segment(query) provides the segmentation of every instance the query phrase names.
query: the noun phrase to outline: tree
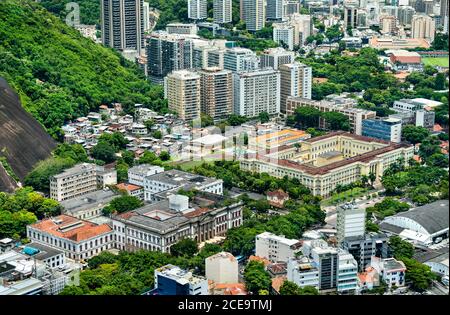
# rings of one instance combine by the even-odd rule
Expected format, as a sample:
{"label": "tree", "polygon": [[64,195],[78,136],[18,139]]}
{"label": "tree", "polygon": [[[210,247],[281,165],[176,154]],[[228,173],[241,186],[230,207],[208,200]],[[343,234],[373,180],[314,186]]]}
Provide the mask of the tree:
{"label": "tree", "polygon": [[295,111],[295,120],[302,128],[317,127],[319,123],[319,119],[321,116],[321,111],[313,107],[306,106],[304,107],[298,107]]}
{"label": "tree", "polygon": [[394,257],[400,260],[406,258],[412,258],[414,254],[414,246],[408,242],[401,239],[400,237],[396,236],[392,236],[389,240],[389,245]]}
{"label": "tree", "polygon": [[341,113],[335,112],[323,112],[325,113],[321,113],[321,117],[325,120],[328,127],[328,129],[335,130],[341,130],[348,131],[350,130],[350,126],[349,119],[348,117]]}
{"label": "tree", "polygon": [[152,131],[152,127],[156,124],[155,123],[154,119],[148,119],[150,120],[146,120],[144,123],[145,127],[146,127],[148,132],[151,132]]}
{"label": "tree", "polygon": [[280,295],[298,295],[300,288],[298,285],[293,282],[286,280],[285,280],[281,286],[280,289]]}
{"label": "tree", "polygon": [[88,158],[88,156],[84,148],[79,144],[75,144],[71,145],[66,143],[63,143],[58,145],[54,152],[53,152],[55,156],[62,158],[70,158],[76,162],[76,163],[81,162],[87,162]]}
{"label": "tree", "polygon": [[402,261],[404,262],[406,269],[406,275],[405,279],[407,283],[409,282],[412,289],[416,291],[422,292],[429,288],[432,282],[436,277],[432,272],[430,267],[417,261],[418,260],[402,257]]}
{"label": "tree", "polygon": [[402,138],[409,142],[410,142],[415,145],[415,144],[420,143],[428,137],[429,137],[430,133],[428,129],[419,126],[417,127],[413,125],[406,125],[402,130]]}
{"label": "tree", "polygon": [[117,213],[121,213],[133,210],[142,206],[143,206],[143,202],[139,199],[137,197],[125,195],[124,196],[120,196],[113,199],[108,206],[107,206],[103,209],[103,213],[106,215],[111,214],[117,212]]}
{"label": "tree", "polygon": [[152,133],[152,137],[156,139],[162,139],[162,134],[160,130],[157,130]]}
{"label": "tree", "polygon": [[264,268],[263,262],[254,261],[250,261],[245,268],[244,273],[244,279],[246,287],[248,292],[255,294],[261,290],[269,290],[271,283],[271,278],[268,272]]}
{"label": "tree", "polygon": [[166,151],[162,151],[159,156],[159,159],[162,161],[169,161],[171,157],[170,158],[170,154]]}
{"label": "tree", "polygon": [[130,143],[129,142],[124,136],[121,132],[115,132],[111,134],[107,133],[103,133],[99,138],[99,143],[104,142],[113,147],[115,152],[117,152],[122,149],[126,149],[126,144]]}
{"label": "tree", "polygon": [[134,152],[126,150],[125,150],[121,152],[121,157],[124,163],[125,162],[128,166],[132,167],[134,164],[135,155]]}
{"label": "tree", "polygon": [[182,256],[191,257],[195,255],[198,251],[198,248],[197,243],[195,240],[188,238],[184,238],[175,244],[170,247],[170,253],[174,256],[178,257]]}
{"label": "tree", "polygon": [[261,123],[265,123],[269,121],[270,119],[270,117],[268,113],[264,111],[265,112],[261,112],[259,115],[259,119]]}
{"label": "tree", "polygon": [[370,185],[373,186],[376,179],[376,175],[372,172],[370,172],[368,176],[369,182],[370,180]]}
{"label": "tree", "polygon": [[92,157],[98,160],[104,161],[106,163],[110,163],[116,160],[115,150],[114,147],[105,141],[99,141],[96,146],[93,147],[91,153]]}

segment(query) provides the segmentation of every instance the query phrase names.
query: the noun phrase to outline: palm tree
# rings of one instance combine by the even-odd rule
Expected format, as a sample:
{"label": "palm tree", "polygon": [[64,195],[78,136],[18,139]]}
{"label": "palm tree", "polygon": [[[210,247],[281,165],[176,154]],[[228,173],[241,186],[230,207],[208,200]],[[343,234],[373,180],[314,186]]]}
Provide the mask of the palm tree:
{"label": "palm tree", "polygon": [[371,186],[373,186],[374,183],[376,179],[376,175],[372,172],[370,172],[368,177],[370,181]]}
{"label": "palm tree", "polygon": [[369,179],[370,178],[366,175],[362,175],[361,177],[361,181],[364,187],[366,187],[368,183]]}

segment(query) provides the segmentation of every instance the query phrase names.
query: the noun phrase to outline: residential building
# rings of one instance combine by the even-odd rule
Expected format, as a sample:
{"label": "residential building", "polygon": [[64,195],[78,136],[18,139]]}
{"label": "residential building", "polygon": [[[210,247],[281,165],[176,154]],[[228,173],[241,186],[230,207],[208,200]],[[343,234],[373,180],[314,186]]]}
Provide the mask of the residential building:
{"label": "residential building", "polygon": [[92,192],[85,194],[81,196],[60,202],[60,204],[63,208],[62,213],[79,219],[88,220],[101,216],[103,208],[107,206],[113,199],[119,196],[118,194],[108,189],[108,190],[102,189],[104,190],[96,190]]}
{"label": "residential building", "polygon": [[209,67],[199,71],[200,77],[201,96],[200,105],[201,112],[205,113],[214,119],[222,119],[228,117],[233,111],[233,81],[232,72],[229,70],[223,70],[218,67]]}
{"label": "residential building", "polygon": [[321,240],[317,240],[313,241],[304,241],[302,248],[302,254],[311,260],[315,265],[318,270],[319,276],[319,290],[324,291],[332,291],[336,290],[338,281],[338,250],[335,248],[329,246],[325,241]]}
{"label": "residential building", "polygon": [[188,17],[189,19],[198,20],[202,20],[207,18],[207,0],[189,0],[187,1],[188,5]]}
{"label": "residential building", "polygon": [[376,118],[363,120],[362,125],[362,135],[364,136],[376,138],[397,143],[401,142],[401,134],[402,124],[400,119],[392,118],[380,118]]}
{"label": "residential building", "polygon": [[[330,111],[342,113],[349,118],[350,130],[357,135],[362,135],[362,122],[363,120],[376,117],[376,111],[369,111],[354,107],[355,103],[345,101],[341,102],[337,100],[327,100],[317,101],[300,97],[288,96],[286,100],[286,115],[288,116],[293,115],[297,107],[307,106],[316,108],[323,112],[328,112]],[[319,123],[319,128],[326,129],[326,121],[320,118]]]}
{"label": "residential building", "polygon": [[224,24],[231,23],[232,21],[232,0],[213,0],[213,19],[214,23],[220,24]]}
{"label": "residential building", "polygon": [[208,280],[199,276],[195,276],[190,272],[181,269],[180,267],[169,264],[159,268],[155,269],[154,275],[155,277],[155,294],[160,295],[208,295]]}
{"label": "residential building", "polygon": [[173,169],[153,175],[145,177],[144,181],[145,201],[159,201],[164,198],[157,194],[164,193],[162,194],[175,193],[181,189],[188,191],[194,189],[200,191],[209,192],[214,194],[223,195],[223,181],[219,179],[194,174],[178,170]]}
{"label": "residential building", "polygon": [[128,169],[128,183],[140,186],[144,186],[144,183],[145,177],[164,172],[164,168],[162,167],[149,164],[139,164]]}
{"label": "residential building", "polygon": [[208,280],[212,280],[217,284],[234,284],[238,283],[238,263],[235,257],[231,253],[225,252],[221,252],[214,255],[210,256],[205,259],[205,275]]}
{"label": "residential building", "polygon": [[296,14],[298,14],[300,10],[300,1],[296,0],[284,0],[283,3],[283,19],[288,19],[291,15]]}
{"label": "residential building", "polygon": [[142,186],[132,184],[128,183],[120,183],[115,186],[119,191],[120,191],[126,194],[126,195],[135,197],[141,200],[144,200],[144,190]]}
{"label": "residential building", "polygon": [[262,69],[269,67],[273,68],[274,70],[278,70],[279,67],[284,64],[289,64],[295,61],[295,53],[291,51],[288,51],[280,47],[276,48],[269,48],[263,51],[260,56],[260,65]]}
{"label": "residential building", "polygon": [[268,259],[273,262],[287,262],[289,257],[295,257],[295,253],[299,251],[301,245],[299,241],[294,239],[288,239],[282,236],[278,236],[269,232],[264,232],[256,236],[255,240],[255,255],[259,257]]}
{"label": "residential building", "polygon": [[64,252],[67,257],[76,261],[83,261],[92,257],[106,250],[113,248],[114,242],[113,238],[114,232],[108,224],[101,224],[99,225],[64,214],[56,217],[42,220],[34,224],[27,226],[27,236],[31,241],[51,247]]}
{"label": "residential building", "polygon": [[175,23],[168,23],[166,27],[166,32],[169,34],[191,35],[197,35],[198,30],[198,26],[195,24]]}
{"label": "residential building", "polygon": [[344,6],[344,25],[345,29],[350,28],[356,28],[357,26],[357,16],[358,10],[357,6],[346,5],[348,6]]}
{"label": "residential building", "polygon": [[108,186],[117,184],[117,172],[115,168],[110,165],[106,166],[102,166],[98,165],[96,167],[97,181],[97,185],[102,188],[106,188]]}
{"label": "residential building", "polygon": [[253,51],[249,49],[238,47],[234,47],[229,49],[225,50],[223,57],[223,68],[230,71],[234,72],[238,72],[255,70],[259,68],[259,59]]}
{"label": "residential building", "polygon": [[380,18],[380,24],[381,28],[380,32],[383,34],[388,34],[393,35],[397,34],[398,30],[397,29],[397,20],[396,16],[390,15],[382,15]]}
{"label": "residential building", "polygon": [[154,32],[147,39],[147,62],[148,74],[152,82],[160,84],[163,83],[164,79],[170,72],[183,69],[189,69],[192,67],[193,51],[193,43],[191,39],[185,35],[175,34],[169,34],[165,32]]}
{"label": "residential building", "polygon": [[284,204],[288,199],[289,201],[289,194],[284,192],[283,190],[279,189],[279,190],[267,192],[267,199],[270,205],[277,208],[283,208]]}
{"label": "residential building", "polygon": [[266,3],[266,19],[268,20],[277,21],[282,19],[283,17],[283,0],[267,0]]}
{"label": "residential building", "polygon": [[293,145],[285,147],[274,153],[257,152],[257,153],[248,152],[240,162],[241,169],[253,172],[267,173],[278,178],[289,177],[298,179],[302,185],[308,187],[313,195],[329,196],[336,186],[349,184],[361,179],[361,175],[368,175],[372,173],[376,175],[375,185],[377,185],[385,169],[400,159],[407,165],[413,154],[413,146],[402,143],[398,144],[374,138],[360,136],[340,131],[331,133],[326,135],[305,140],[301,144],[301,149],[297,148]]}
{"label": "residential building", "polygon": [[350,203],[346,203],[337,207],[337,240],[340,245],[346,238],[351,237],[360,237],[365,235],[365,231],[366,215],[365,208],[359,207],[354,204]]}
{"label": "residential building", "polygon": [[58,201],[62,201],[77,197],[97,190],[97,183],[96,164],[82,163],[65,170],[61,173],[50,177],[50,198]]}
{"label": "residential building", "polygon": [[358,264],[358,268],[361,272],[365,270],[368,265],[370,265],[371,257],[388,258],[390,254],[389,250],[388,243],[389,238],[385,234],[381,233],[369,233],[361,236],[357,236],[347,237],[341,242],[340,247],[349,252],[354,257]]}
{"label": "residential building", "polygon": [[411,37],[414,38],[425,39],[431,43],[434,41],[435,31],[435,20],[431,17],[427,15],[421,14],[423,15],[413,15],[411,23]]}
{"label": "residential building", "polygon": [[280,110],[282,113],[286,113],[286,103],[289,96],[302,98],[307,99],[311,99],[312,95],[312,68],[301,63],[297,62],[290,63],[284,64],[279,67],[280,77]]}
{"label": "residential building", "polygon": [[388,116],[390,117],[400,119],[402,120],[402,125],[413,125],[423,127],[428,129],[432,132],[435,122],[435,112],[431,110],[426,110],[425,107],[409,99],[402,99],[394,102],[393,108],[397,112]]}
{"label": "residential building", "polygon": [[151,27],[150,14],[150,7],[148,2],[144,1],[143,4],[143,31],[146,32],[150,31],[152,26]]}
{"label": "residential building", "polygon": [[294,49],[294,44],[295,30],[294,26],[291,25],[287,23],[274,23],[273,26],[273,40],[282,46],[291,51]]}
{"label": "residential building", "polygon": [[241,20],[245,21],[247,31],[256,31],[260,30],[265,26],[266,16],[266,4],[265,0],[241,0],[240,4]]}
{"label": "residential building", "polygon": [[398,9],[398,15],[399,23],[404,26],[411,26],[412,19],[414,14],[415,14],[415,9],[411,6],[399,6]]}
{"label": "residential building", "polygon": [[172,245],[184,238],[191,238],[199,242],[203,242],[219,236],[225,236],[228,230],[242,225],[242,202],[236,202],[226,206],[222,204],[225,198],[219,195],[199,191],[190,201],[187,196],[171,194],[161,201],[145,205],[139,209],[112,216],[112,223],[116,236],[116,249],[132,251],[142,249],[169,253]]}
{"label": "residential building", "polygon": [[317,267],[313,261],[307,257],[302,257],[299,259],[292,257],[288,259],[287,266],[287,280],[293,282],[302,288],[306,286],[310,286],[319,289],[319,271]]}
{"label": "residential building", "polygon": [[397,260],[394,258],[388,258],[384,259],[375,257],[372,258],[371,266],[379,273],[383,280],[388,286],[390,288],[393,286],[397,287],[401,287],[405,286],[405,277],[406,269],[405,264],[401,261]]}
{"label": "residential building", "polygon": [[306,43],[307,38],[313,34],[313,21],[311,15],[305,14],[293,13],[295,14],[290,15],[288,21],[290,25],[294,26],[294,46],[301,46]]}
{"label": "residential building", "polygon": [[263,69],[254,71],[242,72],[233,74],[233,95],[234,113],[238,115],[249,117],[257,117],[261,112],[266,112],[270,115],[274,115],[280,113],[280,75],[278,71],[271,69]]}
{"label": "residential building", "polygon": [[168,101],[168,106],[169,110],[176,112],[180,119],[190,121],[200,117],[201,90],[200,85],[200,75],[196,72],[185,70],[179,70],[168,74],[164,80],[164,89],[165,97]]}
{"label": "residential building", "polygon": [[358,285],[358,265],[356,261],[352,255],[347,252],[343,250],[338,250],[338,263],[337,286],[337,291],[342,294],[352,294],[357,289]]}
{"label": "residential building", "polygon": [[35,278],[27,278],[27,279],[14,283],[10,285],[7,284],[6,286],[2,284],[0,286],[0,295],[42,295],[43,293],[42,291],[44,284],[43,282]]}
{"label": "residential building", "polygon": [[114,48],[122,52],[130,51],[136,51],[138,56],[144,53],[144,23],[143,0],[101,0],[101,29],[103,45]]}

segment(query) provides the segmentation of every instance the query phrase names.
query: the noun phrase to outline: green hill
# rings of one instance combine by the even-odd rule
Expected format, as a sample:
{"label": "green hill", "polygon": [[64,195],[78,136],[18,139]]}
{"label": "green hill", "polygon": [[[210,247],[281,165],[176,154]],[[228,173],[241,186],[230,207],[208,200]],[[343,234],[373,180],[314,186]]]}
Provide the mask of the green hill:
{"label": "green hill", "polygon": [[141,70],[115,52],[81,36],[79,32],[66,24],[43,8],[40,4],[27,0],[6,0],[0,2],[0,77],[4,77],[19,94],[23,105],[47,130],[55,139],[60,137],[60,127],[67,121],[82,115],[86,115],[90,110],[94,110],[100,105],[121,102],[126,110],[131,111],[133,103],[141,103],[158,111],[165,110],[167,104],[163,99],[163,87],[151,85],[145,78]]}

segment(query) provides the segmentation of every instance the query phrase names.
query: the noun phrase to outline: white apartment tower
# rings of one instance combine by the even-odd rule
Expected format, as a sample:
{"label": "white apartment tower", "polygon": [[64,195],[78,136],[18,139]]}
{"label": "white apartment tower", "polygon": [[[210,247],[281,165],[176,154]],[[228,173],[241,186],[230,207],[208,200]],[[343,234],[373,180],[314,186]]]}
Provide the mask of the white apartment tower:
{"label": "white apartment tower", "polygon": [[291,257],[295,257],[295,253],[300,250],[300,244],[298,240],[294,239],[290,239],[267,232],[264,232],[256,236],[255,241],[255,255],[259,257],[267,259],[273,262],[287,262]]}
{"label": "white apartment tower", "polygon": [[241,18],[246,24],[246,29],[250,31],[256,31],[260,30],[265,26],[266,16],[266,0],[241,0]]}
{"label": "white apartment tower", "polygon": [[225,252],[220,252],[205,259],[205,275],[208,280],[212,280],[217,284],[231,284],[238,283],[238,264],[237,260],[231,253]]}
{"label": "white apartment tower", "polygon": [[164,89],[165,97],[168,101],[169,110],[176,112],[180,119],[190,121],[199,117],[200,117],[200,75],[195,72],[186,70],[178,70],[180,71],[175,71],[166,76],[164,83]]}
{"label": "white apartment tower", "polygon": [[435,30],[435,20],[431,17],[427,15],[414,15],[411,22],[411,37],[414,38],[422,38],[428,40],[431,44],[434,40]]}
{"label": "white apartment tower", "polygon": [[221,24],[231,23],[232,21],[232,0],[213,0],[213,19],[214,23]]}
{"label": "white apartment tower", "polygon": [[235,73],[233,75],[233,93],[234,113],[238,115],[249,117],[256,117],[262,112],[266,112],[270,115],[274,115],[280,113],[280,75],[278,71],[271,69],[264,69],[254,71]]}
{"label": "white apartment tower", "polygon": [[280,110],[282,113],[286,113],[286,105],[287,97],[292,96],[300,97],[306,99],[311,99],[312,83],[312,68],[298,62],[292,62],[294,63],[285,64],[281,65],[278,69],[280,72]]}
{"label": "white apartment tower", "polygon": [[122,52],[135,51],[140,55],[143,53],[144,45],[144,19],[143,0],[101,0],[101,28],[103,45],[114,48]]}
{"label": "white apartment tower", "polygon": [[283,46],[287,49],[292,51],[294,49],[295,27],[287,23],[274,23],[273,26],[273,40],[282,46]]}
{"label": "white apartment tower", "polygon": [[223,57],[223,68],[235,72],[255,70],[259,68],[259,60],[255,53],[250,49],[238,47],[236,47],[229,49],[225,50]]}
{"label": "white apartment tower", "polygon": [[295,58],[295,53],[291,51],[288,51],[280,47],[275,48],[269,48],[265,50],[260,56],[260,65],[262,69],[269,67],[278,70],[279,66],[290,63],[294,62]]}
{"label": "white apartment tower", "polygon": [[338,207],[337,216],[337,239],[340,244],[346,237],[364,236],[365,232],[365,228],[366,214],[365,209],[350,203],[347,203]]}
{"label": "white apartment tower", "polygon": [[207,17],[207,0],[188,0],[188,17],[189,19],[198,20],[206,19]]}

